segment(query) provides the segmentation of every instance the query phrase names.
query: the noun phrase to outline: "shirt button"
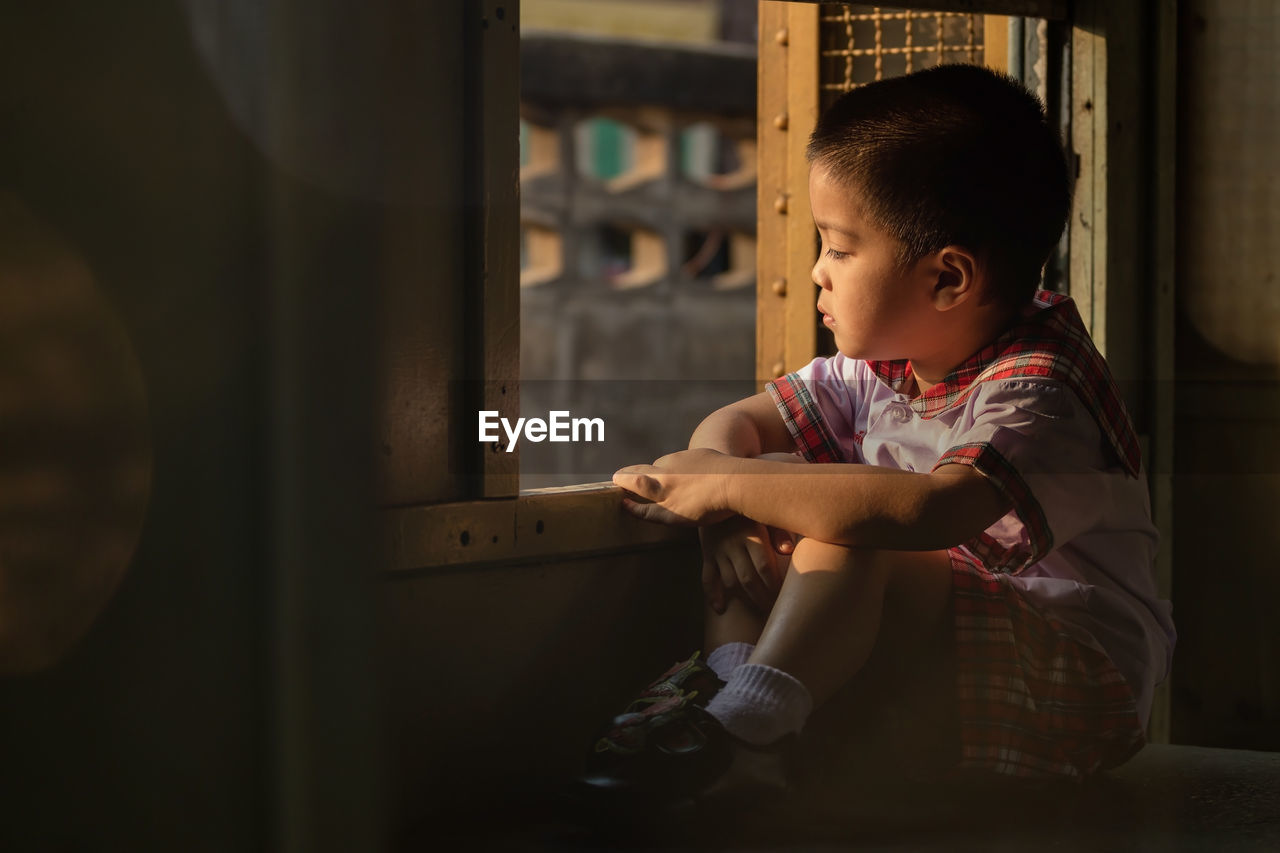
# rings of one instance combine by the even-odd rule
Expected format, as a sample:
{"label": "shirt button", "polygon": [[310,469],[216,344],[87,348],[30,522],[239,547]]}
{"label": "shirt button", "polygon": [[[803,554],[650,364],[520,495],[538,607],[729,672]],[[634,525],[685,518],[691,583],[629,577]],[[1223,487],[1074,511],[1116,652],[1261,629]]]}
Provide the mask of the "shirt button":
{"label": "shirt button", "polygon": [[897,406],[894,411],[894,419],[899,423],[907,423],[910,419],[910,412],[905,407]]}

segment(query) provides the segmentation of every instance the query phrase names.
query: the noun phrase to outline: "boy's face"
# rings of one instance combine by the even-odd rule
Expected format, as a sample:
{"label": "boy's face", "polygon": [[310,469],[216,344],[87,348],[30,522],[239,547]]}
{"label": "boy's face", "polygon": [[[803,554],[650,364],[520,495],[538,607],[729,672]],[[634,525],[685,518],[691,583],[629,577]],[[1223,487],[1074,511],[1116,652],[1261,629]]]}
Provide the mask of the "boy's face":
{"label": "boy's face", "polygon": [[938,342],[929,340],[936,334],[937,313],[932,304],[933,284],[921,263],[904,270],[897,265],[898,242],[887,233],[872,225],[861,211],[857,190],[831,180],[820,163],[810,170],[809,191],[812,213],[822,239],[818,260],[812,270],[812,278],[819,288],[818,305],[825,326],[833,332],[838,350],[846,356],[869,360],[914,359],[928,354]]}

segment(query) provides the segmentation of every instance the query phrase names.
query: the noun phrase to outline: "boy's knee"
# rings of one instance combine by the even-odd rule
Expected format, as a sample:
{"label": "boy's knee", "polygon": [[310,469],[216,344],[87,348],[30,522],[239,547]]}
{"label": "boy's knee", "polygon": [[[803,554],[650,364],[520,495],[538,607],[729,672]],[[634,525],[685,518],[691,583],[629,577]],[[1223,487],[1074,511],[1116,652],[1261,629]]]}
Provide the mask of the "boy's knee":
{"label": "boy's knee", "polygon": [[867,572],[879,576],[887,575],[891,553],[878,549],[824,542],[810,538],[802,538],[795,546],[791,559],[791,566],[802,572],[813,570],[841,570]]}

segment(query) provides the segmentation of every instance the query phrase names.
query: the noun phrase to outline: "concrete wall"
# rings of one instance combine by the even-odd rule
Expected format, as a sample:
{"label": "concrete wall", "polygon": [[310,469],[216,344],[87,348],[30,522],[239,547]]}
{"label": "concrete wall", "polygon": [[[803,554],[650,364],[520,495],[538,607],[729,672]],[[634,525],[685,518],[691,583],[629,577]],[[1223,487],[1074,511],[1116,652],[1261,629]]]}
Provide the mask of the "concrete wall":
{"label": "concrete wall", "polygon": [[[715,408],[754,393],[755,283],[755,63],[752,47],[723,44],[696,51],[670,43],[644,43],[534,33],[522,42],[522,114],[547,154],[523,170],[520,215],[525,228],[535,227],[555,242],[546,271],[524,270],[521,291],[521,403],[531,417],[555,409],[604,420],[606,441],[599,445],[523,444],[521,457],[522,485],[533,488],[605,480],[620,466],[647,461],[684,447],[695,425]],[[608,174],[599,174],[591,123],[603,116],[613,123],[625,144],[606,148],[619,156]]]}

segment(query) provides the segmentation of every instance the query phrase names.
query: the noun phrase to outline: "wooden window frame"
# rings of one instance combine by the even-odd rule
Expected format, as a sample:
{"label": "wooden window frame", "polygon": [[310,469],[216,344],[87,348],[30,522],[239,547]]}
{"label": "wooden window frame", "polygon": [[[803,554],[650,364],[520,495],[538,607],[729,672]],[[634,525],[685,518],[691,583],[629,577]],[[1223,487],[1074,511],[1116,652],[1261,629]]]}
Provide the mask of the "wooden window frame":
{"label": "wooden window frame", "polygon": [[471,160],[464,164],[468,183],[466,197],[480,202],[466,213],[465,317],[461,335],[469,364],[478,367],[458,385],[456,409],[466,422],[451,425],[451,463],[468,472],[463,500],[425,505],[385,508],[380,515],[387,572],[392,575],[469,567],[531,563],[696,541],[694,530],[648,524],[626,515],[621,508],[621,490],[606,483],[521,493],[519,486],[519,447],[508,453],[502,442],[484,446],[474,441],[475,413],[484,408],[514,420],[519,410],[520,289],[519,284],[519,0],[482,0],[469,8],[466,23],[466,86],[470,113],[467,130]]}

